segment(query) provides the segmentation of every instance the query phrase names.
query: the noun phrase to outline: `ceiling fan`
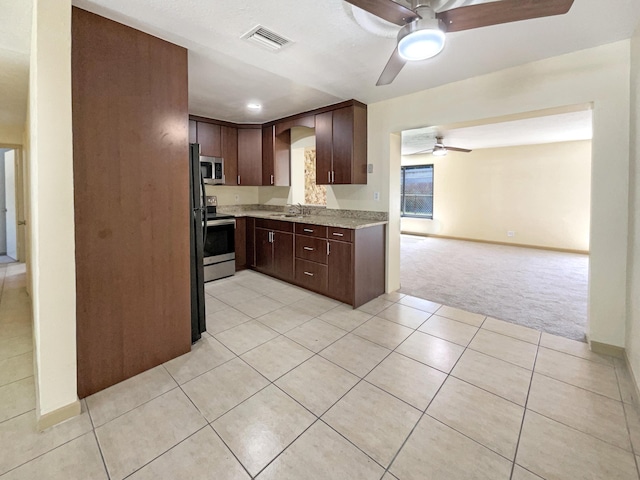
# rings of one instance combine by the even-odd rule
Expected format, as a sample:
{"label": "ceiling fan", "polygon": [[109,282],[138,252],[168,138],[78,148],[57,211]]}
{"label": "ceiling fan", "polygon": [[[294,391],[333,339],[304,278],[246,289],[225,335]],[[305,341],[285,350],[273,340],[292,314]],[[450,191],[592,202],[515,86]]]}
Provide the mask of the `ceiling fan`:
{"label": "ceiling fan", "polygon": [[413,153],[412,155],[424,154],[425,153],[430,153],[435,156],[443,156],[447,155],[448,151],[453,151],[465,153],[469,153],[473,150],[463,148],[444,145],[442,136],[436,136],[436,142],[433,147],[428,149]]}
{"label": "ceiling fan", "polygon": [[452,4],[460,4],[460,2],[450,2],[439,0],[411,0],[411,9],[391,0],[344,0],[351,4],[382,19],[402,27],[397,35],[397,45],[377,82],[378,86],[392,83],[407,61],[425,60],[439,54],[444,47],[447,33],[524,20],[564,14],[570,10],[574,0],[503,0],[486,3],[462,1],[474,4],[453,8],[447,8]]}

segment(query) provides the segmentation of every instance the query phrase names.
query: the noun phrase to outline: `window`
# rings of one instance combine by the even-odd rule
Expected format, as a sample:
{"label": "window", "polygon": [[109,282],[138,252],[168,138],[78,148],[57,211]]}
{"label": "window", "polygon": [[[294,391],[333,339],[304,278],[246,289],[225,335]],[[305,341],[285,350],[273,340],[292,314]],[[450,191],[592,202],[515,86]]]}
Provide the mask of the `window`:
{"label": "window", "polygon": [[401,215],[405,216],[433,219],[433,165],[421,165],[419,166],[409,166],[401,167]]}

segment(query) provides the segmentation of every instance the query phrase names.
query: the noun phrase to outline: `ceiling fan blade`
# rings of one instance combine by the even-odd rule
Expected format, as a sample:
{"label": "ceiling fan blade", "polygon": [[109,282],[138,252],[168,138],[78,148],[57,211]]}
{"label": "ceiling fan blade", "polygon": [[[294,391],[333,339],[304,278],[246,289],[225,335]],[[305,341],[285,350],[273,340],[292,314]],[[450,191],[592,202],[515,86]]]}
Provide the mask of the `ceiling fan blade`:
{"label": "ceiling fan blade", "polygon": [[408,154],[403,154],[406,156],[418,155],[423,154],[428,154],[433,152],[433,150],[432,148],[428,148],[430,149],[422,150],[417,152],[413,152]]}
{"label": "ceiling fan blade", "polygon": [[454,32],[493,25],[537,18],[566,14],[570,9],[575,0],[504,0],[500,1],[456,8],[438,13],[437,17],[445,23],[448,32]]}
{"label": "ceiling fan blade", "polygon": [[444,146],[445,149],[447,150],[461,152],[465,153],[469,153],[473,150],[463,148],[453,147],[448,146]]}
{"label": "ceiling fan blade", "polygon": [[387,85],[393,82],[406,63],[406,61],[399,54],[397,46],[388,61],[375,86]]}
{"label": "ceiling fan blade", "polygon": [[385,20],[400,26],[402,26],[416,19],[421,17],[408,8],[391,0],[344,0],[349,3]]}

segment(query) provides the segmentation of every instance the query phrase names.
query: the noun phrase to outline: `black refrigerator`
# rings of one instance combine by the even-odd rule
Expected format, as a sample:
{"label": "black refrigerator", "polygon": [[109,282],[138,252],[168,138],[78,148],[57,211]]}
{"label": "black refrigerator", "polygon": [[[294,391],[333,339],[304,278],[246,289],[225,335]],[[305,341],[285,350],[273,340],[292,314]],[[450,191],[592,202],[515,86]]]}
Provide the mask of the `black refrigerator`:
{"label": "black refrigerator", "polygon": [[190,239],[191,305],[192,344],[201,338],[201,334],[206,330],[205,313],[204,270],[203,264],[204,248],[204,237],[206,230],[206,203],[204,181],[201,174],[198,144],[190,144],[190,216],[191,220]]}

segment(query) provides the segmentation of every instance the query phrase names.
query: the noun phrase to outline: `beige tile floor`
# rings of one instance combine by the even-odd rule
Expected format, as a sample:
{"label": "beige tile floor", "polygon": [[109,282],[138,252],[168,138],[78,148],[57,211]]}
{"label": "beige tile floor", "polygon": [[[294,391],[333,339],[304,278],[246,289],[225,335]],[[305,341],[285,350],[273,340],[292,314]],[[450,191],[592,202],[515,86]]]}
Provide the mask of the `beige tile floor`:
{"label": "beige tile floor", "polygon": [[191,352],[83,400],[83,415],[43,432],[35,432],[35,422],[29,324],[22,320],[24,273],[0,266],[3,288],[0,309],[0,479],[278,479],[370,479],[399,480],[514,479],[639,479],[636,452],[640,453],[640,411],[634,403],[634,389],[623,361],[592,353],[586,345],[397,293],[381,296],[358,310],[247,270],[231,278],[207,284],[208,331]]}

